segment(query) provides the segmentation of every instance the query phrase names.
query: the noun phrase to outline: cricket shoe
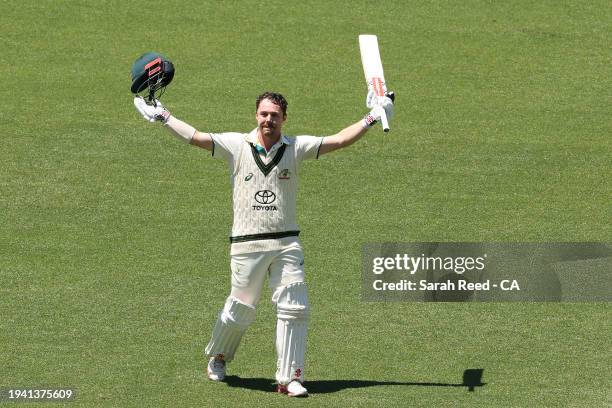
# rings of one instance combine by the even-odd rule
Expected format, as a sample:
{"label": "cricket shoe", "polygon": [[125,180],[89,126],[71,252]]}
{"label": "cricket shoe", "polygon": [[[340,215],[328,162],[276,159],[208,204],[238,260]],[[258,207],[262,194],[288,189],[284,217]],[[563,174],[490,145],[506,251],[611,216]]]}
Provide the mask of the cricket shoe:
{"label": "cricket shoe", "polygon": [[223,381],[225,377],[226,371],[226,363],[223,354],[218,355],[210,358],[208,364],[207,370],[208,378],[213,381]]}
{"label": "cricket shoe", "polygon": [[307,397],[308,393],[307,389],[297,380],[292,380],[288,385],[280,384],[277,385],[277,392],[279,393],[286,394],[290,397]]}

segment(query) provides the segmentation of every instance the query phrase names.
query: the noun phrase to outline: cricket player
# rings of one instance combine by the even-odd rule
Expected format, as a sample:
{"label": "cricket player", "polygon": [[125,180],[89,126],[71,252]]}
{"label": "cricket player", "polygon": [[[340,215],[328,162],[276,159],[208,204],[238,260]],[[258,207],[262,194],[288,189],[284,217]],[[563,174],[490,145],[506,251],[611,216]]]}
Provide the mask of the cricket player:
{"label": "cricket player", "polygon": [[350,145],[359,139],[380,120],[382,113],[392,118],[393,100],[386,96],[376,96],[370,91],[365,104],[372,109],[364,118],[333,135],[324,137],[306,136],[288,137],[281,132],[287,119],[287,102],[281,94],[266,91],[256,99],[256,128],[248,133],[213,133],[201,132],[175,117],[156,100],[154,106],[148,104],[140,97],[135,97],[134,104],[145,119],[151,122],[159,121],[172,134],[180,140],[213,152],[211,156],[223,159],[229,164],[233,191],[233,225],[231,235],[231,290],[218,317],[204,354],[209,358],[207,370],[208,376],[212,381],[222,381],[226,374],[226,364],[232,361],[244,332],[255,319],[256,309],[266,276],[272,291],[272,299],[277,311],[276,341],[277,361],[277,391],[294,397],[307,396],[307,389],[303,386],[306,343],[309,308],[304,269],[304,255],[298,235],[300,231],[296,221],[296,199],[301,161],[309,159],[316,159],[322,155]]}

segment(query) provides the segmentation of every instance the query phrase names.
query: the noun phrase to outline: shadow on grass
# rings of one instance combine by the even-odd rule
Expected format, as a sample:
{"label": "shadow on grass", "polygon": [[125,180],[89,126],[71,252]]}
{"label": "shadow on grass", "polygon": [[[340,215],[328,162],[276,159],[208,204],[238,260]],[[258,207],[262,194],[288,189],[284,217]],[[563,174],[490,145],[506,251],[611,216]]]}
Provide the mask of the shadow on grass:
{"label": "shadow on grass", "polygon": [[[361,388],[379,386],[412,386],[435,387],[466,387],[468,391],[474,391],[476,387],[487,385],[481,381],[484,369],[466,369],[463,374],[463,383],[416,382],[384,381],[362,380],[319,380],[307,381],[305,384],[309,391],[309,394],[321,394],[332,393],[353,388]],[[269,392],[275,390],[275,382],[267,378],[243,378],[235,376],[227,376],[224,382],[229,386],[234,387],[262,391]]]}

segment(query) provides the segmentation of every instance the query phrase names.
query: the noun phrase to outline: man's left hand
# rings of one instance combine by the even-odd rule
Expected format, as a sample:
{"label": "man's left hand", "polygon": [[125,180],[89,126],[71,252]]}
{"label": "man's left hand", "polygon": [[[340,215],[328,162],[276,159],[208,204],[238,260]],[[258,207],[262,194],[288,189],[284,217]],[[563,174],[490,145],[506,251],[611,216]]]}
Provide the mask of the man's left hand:
{"label": "man's left hand", "polygon": [[395,96],[394,92],[388,92],[383,96],[376,95],[374,91],[370,90],[366,99],[366,106],[372,109],[364,119],[364,127],[371,127],[379,121],[383,111],[385,113],[389,122],[394,114],[393,107],[394,109],[394,102]]}

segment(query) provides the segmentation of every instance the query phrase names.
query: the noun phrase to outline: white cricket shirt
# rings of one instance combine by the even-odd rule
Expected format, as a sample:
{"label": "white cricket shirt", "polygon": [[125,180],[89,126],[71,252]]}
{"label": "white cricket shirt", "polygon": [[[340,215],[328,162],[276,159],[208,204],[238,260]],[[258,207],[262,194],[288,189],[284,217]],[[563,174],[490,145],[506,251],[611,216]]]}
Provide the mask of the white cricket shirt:
{"label": "white cricket shirt", "polygon": [[318,158],[319,152],[323,137],[307,136],[290,137],[283,135],[267,154],[258,146],[257,129],[247,134],[239,133],[211,133],[213,144],[212,157],[220,157],[226,160],[230,166],[233,195],[233,225],[230,239],[232,255],[236,254],[280,249],[296,240],[299,232],[296,216],[296,201],[298,186],[299,167],[302,160]]}

